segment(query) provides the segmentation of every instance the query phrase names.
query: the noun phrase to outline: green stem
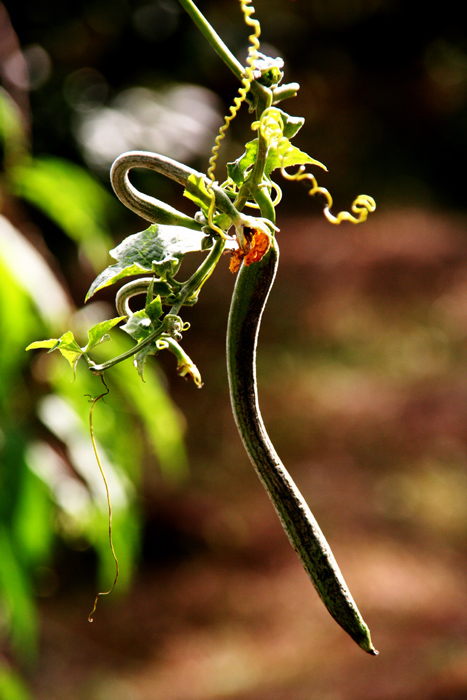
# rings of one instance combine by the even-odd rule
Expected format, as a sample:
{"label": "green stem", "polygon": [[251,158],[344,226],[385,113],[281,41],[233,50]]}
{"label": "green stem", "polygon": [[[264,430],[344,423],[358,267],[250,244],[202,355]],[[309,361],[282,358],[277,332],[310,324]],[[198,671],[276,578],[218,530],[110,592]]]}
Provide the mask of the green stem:
{"label": "green stem", "polygon": [[196,271],[187,281],[184,285],[180,293],[179,298],[169,311],[169,314],[177,315],[180,309],[189,298],[198,292],[213,272],[224,250],[226,241],[222,238],[218,238],[210,252],[200,267]]}
{"label": "green stem", "polygon": [[110,368],[134,355],[147,345],[161,337],[165,331],[165,327],[151,333],[147,338],[131,348],[127,351],[110,360],[107,361],[100,364],[96,364],[87,357],[89,368],[94,374],[100,374]]}
{"label": "green stem", "polygon": [[[258,127],[258,146],[254,165],[250,175],[240,188],[235,204],[237,209],[241,208],[249,198],[255,200],[261,209],[261,204],[258,200],[258,191],[263,188],[264,174],[269,147],[267,141]],[[268,88],[267,91],[258,101],[256,112],[257,121],[259,122],[264,111],[270,107],[272,103],[272,93]],[[275,211],[272,205],[261,215],[275,223]],[[263,199],[260,193],[259,197]]]}
{"label": "green stem", "polygon": [[256,202],[260,208],[261,216],[275,224],[276,217],[275,216],[275,208],[271,199],[267,186],[264,184],[257,187],[254,196]]}
{"label": "green stem", "polygon": [[[196,6],[192,0],[178,0],[189,15],[203,35],[240,82],[244,73],[244,67],[232,53],[208,21]],[[255,80],[250,87],[257,98],[264,97],[267,89]]]}
{"label": "green stem", "polygon": [[191,0],[178,0],[189,15],[203,35],[218,54],[238,79],[241,81],[244,69],[241,63],[235,57],[205,17]]}

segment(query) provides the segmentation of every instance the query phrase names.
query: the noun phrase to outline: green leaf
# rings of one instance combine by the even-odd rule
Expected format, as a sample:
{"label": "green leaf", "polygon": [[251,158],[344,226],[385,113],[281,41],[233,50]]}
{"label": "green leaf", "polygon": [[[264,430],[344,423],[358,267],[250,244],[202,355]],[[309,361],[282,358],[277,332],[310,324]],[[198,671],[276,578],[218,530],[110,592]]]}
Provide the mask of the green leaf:
{"label": "green leaf", "polygon": [[207,216],[211,202],[211,196],[206,187],[203,176],[192,174],[189,178],[183,194],[186,197],[192,201],[201,209],[205,216]]}
{"label": "green leaf", "polygon": [[[162,328],[162,324],[158,319],[162,314],[162,305],[160,297],[156,297],[152,302],[146,306],[146,309],[135,312],[121,328],[139,343],[147,339],[150,334]],[[134,363],[141,378],[144,382],[144,377],[143,377],[147,356],[152,354],[156,354],[160,351],[157,345],[157,339],[143,346],[134,356]]]}
{"label": "green leaf", "polygon": [[127,265],[115,264],[102,271],[94,281],[87,293],[85,300],[87,302],[96,292],[113,284],[121,279],[131,276],[138,275],[148,271],[147,268],[144,268],[137,264]]}
{"label": "green leaf", "polygon": [[274,108],[280,113],[283,123],[283,134],[285,138],[291,139],[296,135],[303,125],[306,120],[302,117],[292,116],[288,114],[277,108]]}
{"label": "green leaf", "polygon": [[[323,164],[291,145],[290,140],[299,130],[305,121],[304,118],[291,116],[278,109],[282,121],[281,128],[283,135],[279,142],[278,146],[270,145],[267,157],[265,173],[268,177],[272,171],[283,166],[288,167],[295,165],[310,164],[326,169]],[[258,147],[258,139],[254,139],[246,144],[246,152],[235,161],[227,164],[227,169],[229,176],[239,188],[243,184],[246,178],[249,168],[253,166],[257,155]]]}
{"label": "green leaf", "polygon": [[156,296],[150,303],[146,305],[145,310],[152,323],[153,323],[159,319],[163,312],[162,303],[160,296]]}
{"label": "green leaf", "polygon": [[126,319],[126,316],[122,316],[101,322],[97,324],[88,330],[88,343],[83,351],[87,352],[97,345],[109,339],[108,332],[121,321]]}
{"label": "green leaf", "polygon": [[254,139],[246,144],[246,149],[245,153],[233,162],[227,164],[227,171],[229,176],[235,183],[240,188],[245,179],[245,174],[248,168],[254,164],[258,148],[258,139]]}
{"label": "green leaf", "polygon": [[76,366],[79,360],[85,351],[77,344],[71,331],[68,331],[58,339],[50,339],[42,341],[36,341],[30,344],[25,350],[46,348],[49,349],[49,353],[58,349],[62,355],[69,362],[75,376],[76,373]]}
{"label": "green leaf", "polygon": [[51,349],[49,348],[55,349],[59,343],[59,339],[50,339],[46,340],[40,341],[35,341],[31,343],[26,347],[26,351],[34,349]]}
{"label": "green leaf", "polygon": [[285,168],[298,165],[303,165],[307,164],[316,166],[327,170],[326,166],[311,157],[307,154],[301,151],[290,143],[289,139],[284,137],[279,143],[278,147],[269,149],[266,161],[265,173],[268,175],[273,171],[278,168],[284,167]]}
{"label": "green leaf", "polygon": [[153,322],[144,309],[139,311],[135,312],[121,328],[133,338],[139,342],[146,339],[157,327],[158,323],[153,323]]}
{"label": "green leaf", "polygon": [[173,258],[181,260],[186,253],[202,251],[202,240],[206,237],[204,233],[183,227],[153,224],[148,229],[130,236],[109,253],[118,262],[105,269],[93,282],[86,296],[86,301],[98,291],[125,277],[149,272],[153,272],[153,265],[166,264],[172,269],[174,269]]}
{"label": "green leaf", "polygon": [[40,341],[36,341],[28,345],[26,350],[39,349],[48,349],[50,353],[58,349],[70,364],[75,375],[77,364],[82,355],[90,350],[97,345],[109,339],[108,333],[113,327],[126,318],[126,315],[101,322],[92,327],[88,332],[88,344],[82,349],[76,341],[72,332],[68,331],[58,339],[49,339]]}

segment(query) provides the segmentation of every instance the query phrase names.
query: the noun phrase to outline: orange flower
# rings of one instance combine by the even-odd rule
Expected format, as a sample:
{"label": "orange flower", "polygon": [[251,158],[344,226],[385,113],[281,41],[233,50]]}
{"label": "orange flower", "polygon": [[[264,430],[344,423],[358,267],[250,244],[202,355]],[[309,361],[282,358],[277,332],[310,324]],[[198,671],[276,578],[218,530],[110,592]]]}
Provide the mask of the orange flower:
{"label": "orange flower", "polygon": [[261,260],[268,250],[270,245],[270,238],[262,231],[258,230],[254,230],[251,236],[245,237],[246,249],[244,250],[240,247],[232,252],[229,268],[232,273],[236,273],[240,267],[242,260],[243,260],[246,267]]}
{"label": "orange flower", "polygon": [[270,244],[270,239],[263,231],[255,230],[251,241],[249,244],[249,250],[244,261],[245,267],[260,260],[265,255],[269,248]]}

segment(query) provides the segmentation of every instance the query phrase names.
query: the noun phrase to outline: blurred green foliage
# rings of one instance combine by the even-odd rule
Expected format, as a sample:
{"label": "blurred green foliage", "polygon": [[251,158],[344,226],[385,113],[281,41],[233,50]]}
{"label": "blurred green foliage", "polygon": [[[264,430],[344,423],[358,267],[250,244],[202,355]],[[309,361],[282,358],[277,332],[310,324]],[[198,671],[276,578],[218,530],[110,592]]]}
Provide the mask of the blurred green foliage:
{"label": "blurred green foliage", "polygon": [[[24,353],[27,344],[38,337],[51,337],[69,323],[80,337],[89,318],[98,321],[105,312],[102,304],[91,304],[84,312],[76,312],[66,285],[52,268],[56,266],[36,226],[31,225],[27,205],[37,209],[77,245],[78,257],[97,270],[105,264],[111,237],[109,229],[110,195],[95,178],[78,165],[57,157],[36,159],[30,154],[18,111],[6,91],[0,91],[0,132],[4,165],[0,182],[2,209],[0,216],[0,461],[0,639],[21,664],[33,661],[37,655],[38,631],[35,597],[52,593],[60,584],[54,569],[54,553],[57,537],[73,549],[93,548],[98,556],[99,586],[107,589],[114,576],[114,565],[109,546],[105,490],[94,458],[89,431],[89,397],[101,393],[100,381],[87,371],[78,372],[75,382],[71,372],[52,357]],[[137,489],[142,477],[141,466],[148,454],[155,456],[166,479],[176,481],[183,477],[187,468],[180,416],[168,397],[157,367],[148,367],[144,390],[131,363],[119,366],[109,380],[110,396],[94,415],[95,430],[110,489],[114,516],[113,538],[121,569],[116,595],[128,589],[139,552],[141,517]],[[30,696],[6,661],[0,668],[0,695],[3,700],[20,700]],[[124,339],[116,340],[117,352],[126,350]]]}

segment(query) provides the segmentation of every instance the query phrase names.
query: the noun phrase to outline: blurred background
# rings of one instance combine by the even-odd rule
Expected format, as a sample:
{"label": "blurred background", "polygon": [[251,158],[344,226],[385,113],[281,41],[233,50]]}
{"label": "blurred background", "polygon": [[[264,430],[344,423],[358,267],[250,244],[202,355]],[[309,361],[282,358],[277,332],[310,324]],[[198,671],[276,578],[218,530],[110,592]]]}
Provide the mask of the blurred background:
{"label": "blurred background", "polygon": [[[143,385],[129,361],[108,372],[110,395],[94,411],[95,429],[114,504],[113,535],[121,569],[117,589],[100,601],[92,626],[87,620],[97,590],[108,590],[115,574],[108,544],[107,507],[89,436],[87,395],[100,393],[101,384],[84,369],[75,378],[61,357],[23,350],[33,340],[56,337],[71,328],[84,346],[87,327],[112,315],[113,292],[102,291],[83,309],[84,296],[96,274],[109,264],[108,249],[147,226],[113,197],[108,180],[109,165],[120,152],[136,148],[157,151],[205,171],[214,136],[239,86],[175,0],[85,0],[65,3],[54,0],[9,0],[0,9],[0,700],[362,700],[458,700],[467,697],[467,230],[464,169],[467,147],[467,39],[458,4],[447,0],[442,6],[392,0],[255,0],[265,53],[285,58],[286,82],[299,81],[300,93],[282,108],[307,120],[294,143],[329,167],[318,180],[333,193],[336,213],[363,192],[376,198],[379,208],[362,227],[328,225],[302,185],[285,182],[278,217],[282,264],[261,329],[258,363],[260,402],[273,442],[323,528],[381,655],[375,659],[363,654],[327,614],[288,543],[240,443],[230,411],[225,364],[225,328],[234,279],[223,259],[197,304],[183,315],[192,325],[183,343],[204,377],[202,391],[177,376],[171,355],[150,360]],[[241,62],[245,60],[247,35],[236,0],[200,0],[199,6]],[[224,142],[217,177],[251,137],[244,107]],[[191,205],[169,181],[137,174],[139,188],[191,213]],[[101,357],[126,349],[126,341],[117,330]]]}

